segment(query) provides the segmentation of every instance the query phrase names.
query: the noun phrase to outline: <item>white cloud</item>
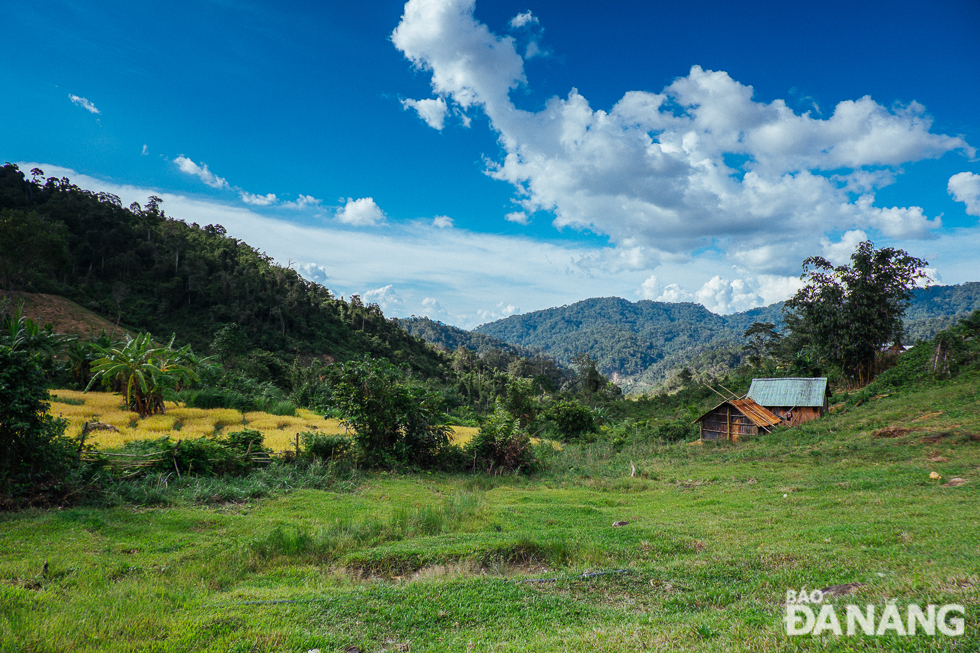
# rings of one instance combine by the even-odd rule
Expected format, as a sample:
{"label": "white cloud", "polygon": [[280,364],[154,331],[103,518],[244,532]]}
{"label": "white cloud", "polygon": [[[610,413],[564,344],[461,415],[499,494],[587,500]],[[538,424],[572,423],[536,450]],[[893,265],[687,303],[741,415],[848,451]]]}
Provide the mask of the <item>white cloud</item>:
{"label": "white cloud", "polygon": [[142,148],[141,156],[147,156],[149,152],[147,143],[146,145],[145,143]]}
{"label": "white cloud", "polygon": [[374,303],[378,304],[383,311],[388,311],[399,307],[403,304],[402,300],[394,289],[392,284],[391,284],[372,290],[367,291],[362,294],[362,299],[365,304]]}
{"label": "white cloud", "polygon": [[531,11],[529,10],[513,17],[509,22],[509,23],[512,28],[520,28],[532,24],[539,24],[539,19],[533,15]]}
{"label": "white cloud", "polygon": [[325,286],[328,278],[328,273],[325,266],[311,262],[299,263],[296,268],[300,275],[309,280]]}
{"label": "white cloud", "polygon": [[247,204],[258,206],[268,206],[276,203],[278,199],[276,195],[272,193],[263,196],[250,193],[240,190],[239,192],[242,200]]}
{"label": "white cloud", "polygon": [[970,172],[962,172],[950,177],[948,184],[948,191],[954,198],[958,202],[962,202],[966,204],[966,214],[980,217],[980,175]]}
{"label": "white cloud", "polygon": [[528,224],[529,220],[529,216],[525,212],[521,211],[519,212],[515,212],[509,213],[505,215],[505,220],[511,222],[524,225]]}
{"label": "white cloud", "polygon": [[745,280],[741,279],[730,280],[715,276],[700,288],[695,294],[697,301],[710,311],[719,314],[727,314],[737,312],[764,305],[763,299],[756,293],[749,288]]}
{"label": "white cloud", "polygon": [[385,221],[385,214],[371,197],[356,199],[348,198],[345,206],[340,208],[336,213],[336,217],[340,222],[354,226],[373,226]]}
{"label": "white cloud", "polygon": [[407,99],[402,101],[403,108],[413,108],[423,120],[431,127],[437,130],[443,130],[445,118],[447,111],[447,105],[444,99],[440,97],[435,99],[425,99],[421,100]]}
{"label": "white cloud", "polygon": [[300,194],[296,200],[282,203],[281,207],[292,209],[302,209],[319,206],[323,201],[312,196]]}
{"label": "white cloud", "polygon": [[824,257],[829,261],[836,266],[847,264],[850,262],[850,257],[856,250],[858,245],[868,239],[867,235],[864,231],[858,230],[853,230],[847,232],[842,235],[840,241],[835,243],[826,237],[821,237],[821,249]]}
{"label": "white cloud", "polygon": [[452,218],[444,215],[439,215],[441,216],[436,216],[433,220],[433,226],[440,228],[451,228],[454,226],[454,222]]}
{"label": "white cloud", "polygon": [[[577,90],[549,99],[539,113],[517,109],[509,93],[528,83],[515,38],[496,35],[473,17],[474,0],[409,0],[391,41],[417,68],[430,71],[433,93],[455,110],[482,109],[499,138],[505,156],[488,166],[488,175],[513,185],[524,216],[539,210],[553,212],[555,227],[571,227],[609,236],[615,246],[646,252],[648,262],[663,256],[693,255],[707,246],[754,273],[784,274],[819,247],[823,236],[859,230],[889,238],[929,239],[942,223],[918,207],[874,207],[875,191],[894,182],[904,164],[958,150],[972,157],[976,151],[961,137],[931,133],[932,122],[924,107],[914,102],[887,108],[866,97],[837,103],[828,118],[793,112],[782,99],[768,103],[754,100],[752,87],[739,83],[724,72],[694,68],[658,93],[628,91],[609,111],[594,109]],[[525,27],[530,17],[517,20]]]}
{"label": "white cloud", "polygon": [[643,299],[648,300],[655,300],[660,294],[660,285],[656,276],[657,275],[652,275],[642,282],[640,289],[635,293]]}
{"label": "white cloud", "polygon": [[692,297],[691,294],[686,291],[677,283],[672,283],[665,286],[663,293],[655,299],[658,301],[675,303],[691,301]]}
{"label": "white cloud", "polygon": [[229,188],[228,182],[224,179],[213,174],[203,162],[200,166],[190,159],[182,155],[176,158],[174,162],[183,173],[198,177],[204,183],[212,188],[221,189],[225,189]]}
{"label": "white cloud", "polygon": [[101,112],[86,98],[71,94],[69,94],[69,98],[72,103],[88,111],[93,114],[100,114]]}

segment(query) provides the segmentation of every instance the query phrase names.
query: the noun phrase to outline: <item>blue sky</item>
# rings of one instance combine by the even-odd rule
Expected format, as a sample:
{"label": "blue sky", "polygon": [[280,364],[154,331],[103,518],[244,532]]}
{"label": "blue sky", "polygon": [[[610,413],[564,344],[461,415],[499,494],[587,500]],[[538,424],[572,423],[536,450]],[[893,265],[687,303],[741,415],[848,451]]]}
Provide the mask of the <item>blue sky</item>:
{"label": "blue sky", "polygon": [[941,283],[980,280],[980,47],[980,5],[974,0],[937,0],[926,9],[920,2],[621,2],[413,0],[405,2],[239,2],[199,0],[193,3],[63,2],[10,4],[0,20],[0,158],[134,201],[158,194],[168,215],[202,224],[214,223],[347,298],[357,292],[392,316],[425,315],[467,328],[504,316],[601,296],[697,302],[726,314],[785,299],[797,288],[801,260],[816,253],[842,263],[864,237],[924,257]]}

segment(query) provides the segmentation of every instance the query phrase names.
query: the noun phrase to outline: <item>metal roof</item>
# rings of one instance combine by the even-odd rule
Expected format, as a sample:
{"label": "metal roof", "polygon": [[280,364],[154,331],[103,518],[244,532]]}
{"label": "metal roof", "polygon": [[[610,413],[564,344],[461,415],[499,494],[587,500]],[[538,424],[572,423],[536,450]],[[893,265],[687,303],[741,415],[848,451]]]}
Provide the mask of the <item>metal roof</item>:
{"label": "metal roof", "polygon": [[757,427],[768,428],[781,424],[780,418],[775,415],[761,405],[749,398],[742,399],[734,399],[720,403],[709,411],[699,417],[694,423],[698,422],[721,406],[728,404],[732,406],[752,421]]}
{"label": "metal roof", "polygon": [[747,396],[762,406],[783,407],[820,407],[824,405],[827,388],[827,377],[819,378],[761,378],[753,379]]}

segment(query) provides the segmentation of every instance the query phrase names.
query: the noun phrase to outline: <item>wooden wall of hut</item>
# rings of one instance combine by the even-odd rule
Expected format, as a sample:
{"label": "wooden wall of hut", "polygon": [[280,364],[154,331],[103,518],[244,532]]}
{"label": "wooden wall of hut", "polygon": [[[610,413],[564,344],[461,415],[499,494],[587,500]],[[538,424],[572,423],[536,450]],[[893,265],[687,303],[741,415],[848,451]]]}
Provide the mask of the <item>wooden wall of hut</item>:
{"label": "wooden wall of hut", "polygon": [[820,417],[825,413],[822,407],[767,407],[767,409],[781,418],[785,418],[786,413],[792,410],[792,419],[785,423],[786,426],[796,426]]}
{"label": "wooden wall of hut", "polygon": [[758,427],[746,416],[728,404],[723,404],[700,419],[699,423],[701,439],[708,440],[722,439],[736,442],[742,435],[757,435],[759,431]]}

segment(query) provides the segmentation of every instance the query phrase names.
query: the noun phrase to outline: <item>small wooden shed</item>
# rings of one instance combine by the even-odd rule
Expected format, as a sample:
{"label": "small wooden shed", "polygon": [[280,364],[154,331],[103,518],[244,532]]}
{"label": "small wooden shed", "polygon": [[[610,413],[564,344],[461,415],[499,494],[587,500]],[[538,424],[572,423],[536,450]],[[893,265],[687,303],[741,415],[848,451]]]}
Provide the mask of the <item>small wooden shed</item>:
{"label": "small wooden shed", "polygon": [[746,396],[783,420],[783,423],[789,426],[795,426],[822,416],[827,413],[829,406],[829,396],[827,378],[754,378]]}
{"label": "small wooden shed", "polygon": [[700,417],[695,421],[699,426],[701,440],[721,440],[737,441],[742,435],[757,435],[760,431],[769,432],[776,426],[781,424],[781,419],[749,398],[738,399],[734,398],[723,402]]}

